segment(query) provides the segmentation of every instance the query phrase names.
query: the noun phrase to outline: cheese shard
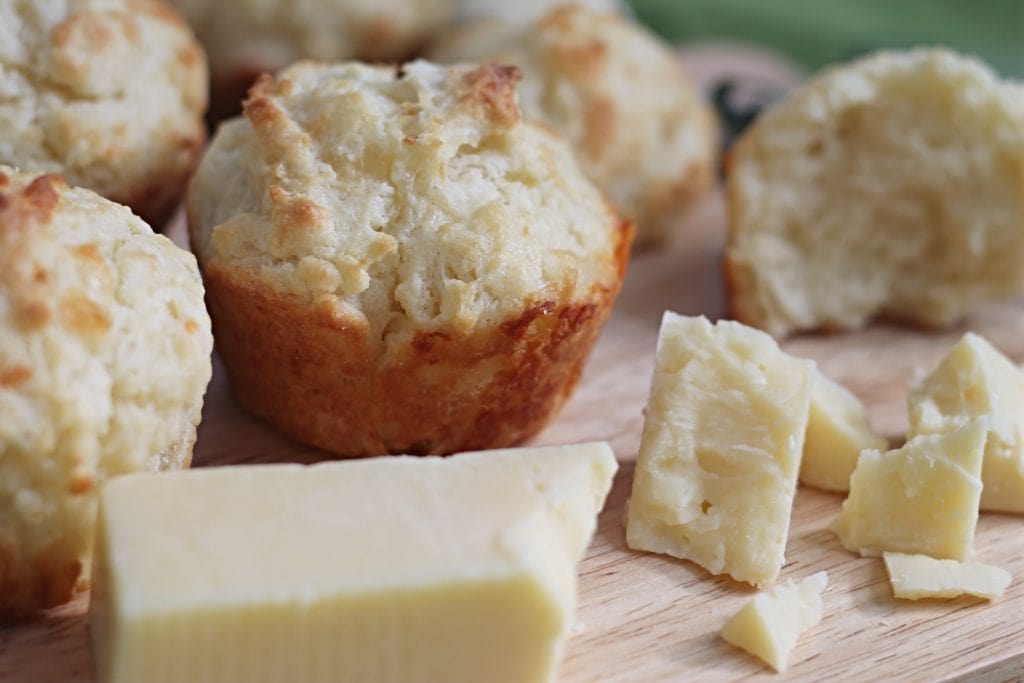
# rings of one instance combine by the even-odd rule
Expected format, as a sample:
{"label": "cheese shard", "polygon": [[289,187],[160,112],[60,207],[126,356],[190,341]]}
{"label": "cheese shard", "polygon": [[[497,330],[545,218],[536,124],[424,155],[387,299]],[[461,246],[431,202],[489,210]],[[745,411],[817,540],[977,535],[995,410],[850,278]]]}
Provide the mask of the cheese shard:
{"label": "cheese shard", "polygon": [[729,620],[721,632],[721,637],[731,644],[760,658],[778,672],[785,671],[788,658],[800,635],[820,622],[822,615],[822,594],[828,583],[827,573],[823,571],[812,575],[795,585],[791,582],[774,587],[757,595]]}
{"label": "cheese shard", "polygon": [[954,560],[937,559],[924,555],[885,552],[883,556],[895,597],[905,599],[916,600],[924,598],[954,598],[966,594],[990,600],[1001,597],[1012,579],[1010,573],[1000,568],[975,562],[961,563]]}
{"label": "cheese shard", "polygon": [[611,448],[602,443],[560,447],[500,450],[441,458],[380,458],[309,466],[279,465],[194,470],[170,475],[130,475],[112,480],[101,492],[95,579],[90,615],[95,661],[101,682],[162,683],[371,681],[375,683],[550,682],[572,622],[576,598],[576,564],[584,554],[617,466]]}
{"label": "cheese shard", "polygon": [[886,449],[889,442],[871,431],[863,405],[856,396],[844,387],[815,370],[812,379],[810,411],[799,478],[801,483],[821,489],[835,491],[849,491],[849,480],[856,466],[859,455],[865,449]]}
{"label": "cheese shard", "polygon": [[947,433],[963,426],[975,418],[986,416],[990,422],[982,472],[983,489],[980,504],[980,510],[1016,513],[1024,513],[1024,373],[982,337],[968,332],[947,354],[932,373],[915,384],[909,395],[910,437],[922,434]]}
{"label": "cheese shard", "polygon": [[847,549],[865,555],[878,555],[887,550],[908,553],[919,553],[946,559],[967,560],[971,553],[982,485],[980,477],[982,460],[988,427],[984,420],[978,420],[949,435],[918,436],[900,448],[883,453],[871,449],[862,453],[851,480],[850,492],[832,528]]}
{"label": "cheese shard", "polygon": [[683,317],[670,312],[664,316],[658,342],[654,372],[627,515],[627,543],[632,549],[662,553],[693,561],[714,574],[728,574],[735,579],[761,586],[773,582],[781,569],[809,411],[812,362],[789,357],[765,332],[724,320],[713,326],[704,318]]}

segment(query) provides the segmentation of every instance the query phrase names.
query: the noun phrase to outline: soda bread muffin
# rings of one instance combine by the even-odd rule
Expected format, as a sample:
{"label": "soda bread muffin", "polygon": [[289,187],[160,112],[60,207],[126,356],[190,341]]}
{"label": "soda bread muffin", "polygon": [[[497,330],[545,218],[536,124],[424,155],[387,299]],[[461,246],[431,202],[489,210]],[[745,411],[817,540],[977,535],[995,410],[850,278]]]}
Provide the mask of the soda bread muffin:
{"label": "soda bread muffin", "polygon": [[31,171],[60,173],[72,186],[84,186],[131,208],[150,223],[159,227],[177,205],[206,140],[202,117],[206,109],[207,75],[203,53],[184,21],[166,4],[152,0],[48,0],[39,2],[0,2],[0,162]]}
{"label": "soda bread muffin", "polygon": [[242,118],[222,124],[190,187],[189,214],[192,243],[204,271],[219,350],[240,403],[299,440],[346,456],[443,453],[511,445],[535,433],[567,397],[619,291],[632,233],[577,168],[567,144],[550,131],[521,121],[515,97],[516,68],[490,64],[444,67],[416,61],[403,67],[301,63],[253,87]]}
{"label": "soda bread muffin", "polygon": [[443,36],[432,48],[431,57],[446,62],[488,59],[519,66],[525,75],[519,92],[524,117],[541,122],[566,135],[577,154],[580,166],[622,212],[636,222],[638,243],[655,243],[665,238],[691,203],[710,189],[714,177],[718,140],[714,116],[684,72],[672,50],[649,31],[624,16],[573,5],[554,10],[533,24],[519,27],[495,21],[472,24]]}
{"label": "soda bread muffin", "polygon": [[70,188],[57,176],[25,174],[0,165],[0,616],[67,602],[74,589],[88,584],[97,489],[106,478],[127,472],[188,467],[204,392],[211,375],[212,336],[195,258],[157,234],[127,209],[84,189]]}
{"label": "soda bread muffin", "polygon": [[222,117],[236,114],[247,89],[262,72],[274,72],[302,58],[335,61],[355,58],[370,61],[395,61],[407,58],[454,18],[457,0],[173,0],[194,27],[209,56],[213,83],[214,113]]}
{"label": "soda bread muffin", "polygon": [[930,326],[949,325],[981,300],[1024,294],[1024,85],[1002,81],[979,61],[936,48],[901,52],[884,52],[829,70],[765,113],[741,139],[731,156],[728,183],[730,233],[725,262],[733,312],[738,319],[779,336],[800,330],[857,328],[879,315]]}

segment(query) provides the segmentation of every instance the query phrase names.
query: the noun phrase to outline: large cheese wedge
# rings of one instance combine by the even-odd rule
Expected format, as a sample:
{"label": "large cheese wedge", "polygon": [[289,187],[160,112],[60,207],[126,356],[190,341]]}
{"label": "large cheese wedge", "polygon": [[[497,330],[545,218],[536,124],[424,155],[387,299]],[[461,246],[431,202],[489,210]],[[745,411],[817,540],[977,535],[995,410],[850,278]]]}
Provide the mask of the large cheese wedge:
{"label": "large cheese wedge", "polygon": [[861,452],[866,449],[885,449],[888,445],[886,440],[872,432],[868,423],[863,404],[853,393],[816,370],[812,376],[812,385],[810,410],[799,477],[801,483],[821,489],[835,491],[849,491],[849,481]]}
{"label": "large cheese wedge", "polygon": [[727,320],[713,326],[705,319],[666,313],[661,326],[653,377],[627,517],[627,543],[633,549],[663,553],[695,562],[715,574],[728,574],[738,580],[762,586],[774,580],[782,566],[810,401],[810,377],[814,363],[789,357],[768,334]]}
{"label": "large cheese wedge", "polygon": [[850,492],[832,528],[847,549],[866,555],[879,555],[884,551],[924,554],[939,558],[967,560],[971,553],[982,485],[980,477],[987,427],[985,420],[978,420],[951,434],[915,437],[901,448],[884,453],[868,450],[861,454],[851,480]]}
{"label": "large cheese wedge", "polygon": [[933,372],[916,383],[909,394],[910,435],[947,433],[963,426],[975,418],[986,416],[989,420],[989,433],[985,451],[982,478],[984,485],[981,497],[981,510],[1024,513],[1024,374],[1008,359],[984,339],[974,333],[967,333],[948,353]]}
{"label": "large cheese wedge", "polygon": [[991,600],[1002,596],[1011,579],[1010,573],[1000,568],[975,562],[961,563],[954,560],[938,559],[924,555],[884,552],[883,556],[895,597],[903,599],[917,600],[924,598],[955,598],[965,594]]}
{"label": "large cheese wedge", "polygon": [[808,577],[798,584],[788,582],[758,594],[727,622],[720,634],[727,642],[758,657],[780,672],[785,670],[789,655],[801,634],[820,622],[822,615],[822,594],[828,583],[827,573],[822,571]]}
{"label": "large cheese wedge", "polygon": [[576,446],[497,451],[441,458],[383,458],[303,467],[287,465],[194,470],[172,475],[125,476],[114,480],[102,489],[93,597],[90,614],[95,659],[100,681],[129,683],[300,682],[457,683],[550,681],[573,619],[576,596],[576,565],[587,547],[617,466],[607,443]]}

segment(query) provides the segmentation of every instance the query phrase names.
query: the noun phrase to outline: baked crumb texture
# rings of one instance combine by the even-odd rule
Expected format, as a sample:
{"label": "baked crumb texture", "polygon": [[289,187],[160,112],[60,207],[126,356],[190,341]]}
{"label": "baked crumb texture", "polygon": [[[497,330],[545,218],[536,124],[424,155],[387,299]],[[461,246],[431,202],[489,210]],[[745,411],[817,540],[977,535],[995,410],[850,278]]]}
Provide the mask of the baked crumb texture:
{"label": "baked crumb texture", "polygon": [[678,229],[685,212],[711,189],[715,178],[719,137],[714,114],[686,75],[673,49],[645,28],[618,13],[580,6],[560,7],[525,25],[497,20],[484,20],[459,26],[441,37],[431,48],[430,57],[443,62],[492,60],[519,66],[525,74],[519,92],[524,117],[547,125],[566,136],[576,153],[581,169],[600,187],[623,214],[636,221],[638,245],[662,242]]}
{"label": "baked crumb texture", "polygon": [[0,616],[53,606],[69,600],[75,588],[88,585],[97,489],[107,478],[125,472],[182,468],[189,465],[204,392],[211,375],[212,336],[196,259],[153,231],[128,210],[86,190],[70,188],[58,176],[25,174],[0,165]]}
{"label": "baked crumb texture", "polygon": [[206,141],[202,117],[206,109],[208,80],[204,53],[182,18],[164,3],[151,0],[64,0],[55,2],[8,2],[0,4],[0,162],[29,171],[61,174],[70,185],[86,187],[129,207],[153,226],[160,227],[175,210]]}
{"label": "baked crumb texture", "polygon": [[918,49],[904,52],[884,52],[829,70],[765,113],[743,137],[732,154],[727,184],[730,231],[725,263],[732,307],[736,318],[780,336],[802,330],[859,328],[878,315],[927,326],[944,326],[954,322],[980,301],[1024,294],[1024,85],[1001,81],[986,65],[942,49]]}
{"label": "baked crumb texture", "polygon": [[242,118],[223,124],[191,186],[189,212],[192,245],[203,267],[220,350],[240,402],[299,440],[344,455],[448,452],[511,445],[536,432],[569,395],[618,291],[632,234],[577,168],[568,147],[553,133],[521,121],[515,95],[518,69],[493,64],[444,67],[416,61],[401,68],[301,63],[253,87]]}

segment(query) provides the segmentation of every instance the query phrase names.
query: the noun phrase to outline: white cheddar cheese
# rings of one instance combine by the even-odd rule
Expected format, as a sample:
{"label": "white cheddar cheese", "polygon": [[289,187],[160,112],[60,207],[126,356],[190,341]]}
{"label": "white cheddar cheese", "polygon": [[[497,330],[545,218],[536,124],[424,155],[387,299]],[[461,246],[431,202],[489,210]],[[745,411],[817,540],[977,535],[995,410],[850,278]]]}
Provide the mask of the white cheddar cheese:
{"label": "white cheddar cheese", "polygon": [[799,478],[801,483],[821,489],[835,491],[849,491],[849,479],[855,468],[860,453],[866,449],[885,449],[888,445],[886,440],[872,432],[869,426],[863,405],[853,393],[816,370],[813,374],[809,417]]}
{"label": "white cheddar cheese", "polygon": [[980,477],[987,427],[983,419],[950,434],[916,437],[901,448],[883,453],[871,449],[862,453],[851,480],[850,493],[832,527],[846,548],[864,555],[878,555],[887,550],[908,553],[920,553],[940,558],[967,560],[971,553],[982,485]]}
{"label": "white cheddar cheese", "polygon": [[991,600],[1002,596],[1011,579],[1010,573],[1000,568],[975,562],[961,563],[954,560],[938,559],[923,555],[885,552],[883,556],[895,597],[905,599],[916,600],[924,598],[953,598],[966,594]]}
{"label": "white cheddar cheese", "polygon": [[576,596],[576,565],[588,546],[617,465],[607,443],[575,446],[503,450],[440,458],[380,458],[309,466],[281,465],[194,470],[175,474],[127,476],[115,479],[102,489],[94,586],[90,615],[94,654],[100,680],[109,683],[319,682],[366,681],[376,683],[518,683],[551,681],[573,618]]}
{"label": "white cheddar cheese", "polygon": [[728,574],[736,579],[760,586],[774,581],[782,565],[808,414],[813,363],[787,356],[767,333],[725,320],[713,326],[704,318],[689,318],[666,312],[661,327],[652,382],[627,517],[627,543],[632,549],[663,553],[695,562],[715,574]]}
{"label": "white cheddar cheese", "polygon": [[808,577],[795,586],[792,582],[774,587],[757,595],[729,620],[721,632],[721,637],[731,644],[758,657],[780,672],[785,670],[788,658],[800,635],[820,622],[822,615],[822,594],[828,583],[827,573],[822,571]]}
{"label": "white cheddar cheese", "polygon": [[945,433],[958,429],[977,417],[988,417],[989,431],[982,472],[983,487],[980,510],[1024,513],[1024,374],[1007,358],[980,336],[968,332],[948,353],[933,372],[916,384],[909,395],[910,435]]}

